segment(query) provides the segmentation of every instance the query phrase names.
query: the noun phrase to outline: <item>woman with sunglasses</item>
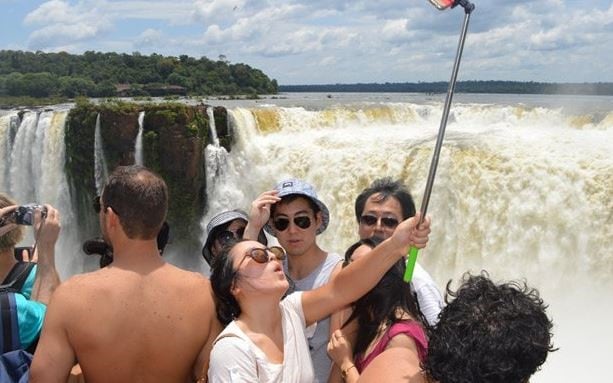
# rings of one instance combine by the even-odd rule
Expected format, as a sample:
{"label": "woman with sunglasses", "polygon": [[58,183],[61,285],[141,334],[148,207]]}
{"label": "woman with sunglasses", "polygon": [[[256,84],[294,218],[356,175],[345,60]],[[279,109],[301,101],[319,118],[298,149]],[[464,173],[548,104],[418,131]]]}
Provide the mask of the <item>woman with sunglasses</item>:
{"label": "woman with sunglasses", "polygon": [[[248,225],[245,234],[247,238],[253,238],[253,231],[263,227],[278,240],[279,244],[286,250],[287,258],[283,263],[286,274],[297,291],[306,291],[315,289],[329,282],[341,269],[342,257],[335,252],[326,250],[319,245],[318,236],[325,231],[330,220],[329,210],[325,204],[317,195],[314,186],[300,179],[291,178],[279,182],[273,190],[264,192],[253,201]],[[331,333],[330,318],[326,317],[316,322],[309,328],[307,339],[315,373],[314,383],[325,383],[329,378],[332,362],[327,353],[327,346]]]}
{"label": "woman with sunglasses", "polygon": [[[342,329],[333,332],[328,345],[328,351],[338,369],[328,382],[356,382],[366,367],[386,350],[399,347],[407,350],[407,363],[403,365],[403,374],[410,376],[421,373],[420,363],[424,361],[427,350],[427,340],[423,325],[425,320],[412,293],[403,280],[405,262],[401,258],[390,268],[372,290],[352,304],[351,308],[334,314],[333,321],[340,321]],[[381,238],[373,237],[361,240],[350,246],[345,255],[344,267],[358,260],[382,242]]]}
{"label": "woman with sunglasses", "polygon": [[[206,227],[207,233],[207,237],[204,245],[202,249],[202,254],[207,263],[211,266],[213,258],[217,256],[225,244],[232,240],[242,239],[248,222],[248,217],[246,213],[238,208],[233,210],[224,211],[214,216],[209,222]],[[258,241],[267,246],[267,240],[266,236],[262,230],[254,234]]]}
{"label": "woman with sunglasses", "polygon": [[373,287],[389,268],[406,254],[409,246],[425,247],[430,229],[428,220],[420,228],[416,227],[419,216],[401,222],[392,236],[371,252],[345,268],[328,284],[313,290],[296,292],[281,300],[289,285],[280,262],[287,256],[282,248],[275,247],[268,249],[258,242],[246,240],[228,244],[213,263],[211,281],[216,300],[217,315],[221,322],[228,325],[215,341],[211,354],[208,376],[210,382],[313,382],[314,374],[305,332],[308,326],[356,300]]}

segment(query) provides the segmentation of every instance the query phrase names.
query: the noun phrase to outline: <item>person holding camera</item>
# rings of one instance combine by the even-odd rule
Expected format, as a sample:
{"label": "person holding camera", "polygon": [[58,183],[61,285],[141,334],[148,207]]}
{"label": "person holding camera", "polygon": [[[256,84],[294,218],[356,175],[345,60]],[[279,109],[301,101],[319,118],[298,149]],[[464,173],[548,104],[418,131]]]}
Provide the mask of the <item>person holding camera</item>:
{"label": "person holding camera", "polygon": [[[0,193],[0,277],[2,281],[0,288],[0,306],[2,310],[2,334],[0,346],[2,353],[20,350],[34,351],[43,325],[47,305],[53,292],[61,281],[55,266],[55,244],[60,233],[59,212],[50,205],[31,205],[17,206],[15,202],[7,196]],[[23,239],[26,225],[33,225],[35,242],[31,255],[16,257],[15,246]]]}

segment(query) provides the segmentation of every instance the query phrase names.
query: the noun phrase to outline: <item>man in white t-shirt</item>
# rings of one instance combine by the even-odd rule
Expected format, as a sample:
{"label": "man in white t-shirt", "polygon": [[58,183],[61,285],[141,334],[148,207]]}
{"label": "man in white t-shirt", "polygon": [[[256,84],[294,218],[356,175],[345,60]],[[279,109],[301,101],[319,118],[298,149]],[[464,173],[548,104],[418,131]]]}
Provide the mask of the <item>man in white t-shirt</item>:
{"label": "man in white t-shirt", "polygon": [[[402,221],[415,215],[416,211],[412,196],[400,181],[395,181],[390,178],[381,178],[376,180],[359,194],[355,202],[355,213],[358,224],[358,233],[361,240],[375,236],[385,239],[389,238],[398,224]],[[416,295],[421,311],[430,325],[434,325],[438,320],[438,315],[443,307],[444,302],[441,294],[436,284],[430,275],[418,262],[415,266],[411,287]]]}

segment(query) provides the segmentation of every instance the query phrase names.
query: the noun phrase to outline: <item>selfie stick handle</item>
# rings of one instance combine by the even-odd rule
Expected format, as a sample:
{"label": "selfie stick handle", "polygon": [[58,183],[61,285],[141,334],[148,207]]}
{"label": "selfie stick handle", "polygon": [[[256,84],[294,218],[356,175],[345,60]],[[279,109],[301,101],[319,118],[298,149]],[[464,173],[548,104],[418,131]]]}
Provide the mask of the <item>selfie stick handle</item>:
{"label": "selfie stick handle", "polygon": [[[455,87],[458,72],[471,12],[474,10],[474,5],[466,0],[458,0],[455,5],[461,5],[465,10],[465,15],[451,77],[446,98],[442,117],[428,176],[420,210],[421,214],[420,220],[418,226],[423,222],[426,216],[428,206],[439,159],[441,149],[449,114],[452,99]],[[404,277],[404,281],[408,283],[412,280],[413,273],[418,255],[418,248],[412,246],[407,257]]]}

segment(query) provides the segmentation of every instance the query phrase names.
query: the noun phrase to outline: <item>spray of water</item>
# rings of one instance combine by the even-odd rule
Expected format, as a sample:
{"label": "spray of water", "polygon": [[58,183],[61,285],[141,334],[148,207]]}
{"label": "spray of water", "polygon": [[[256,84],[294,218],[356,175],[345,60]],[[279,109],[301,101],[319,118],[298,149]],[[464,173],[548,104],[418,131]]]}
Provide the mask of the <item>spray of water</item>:
{"label": "spray of water", "polygon": [[138,116],[138,128],[139,126],[138,133],[136,138],[135,147],[135,164],[142,166],[144,164],[143,153],[143,138],[144,122],[145,112],[141,111]]}
{"label": "spray of water", "polygon": [[104,147],[102,138],[101,133],[100,114],[98,113],[96,120],[95,131],[94,147],[95,169],[95,179],[96,187],[98,195],[100,195],[102,191],[105,182],[108,177],[108,168],[104,152]]}
{"label": "spray of water", "polygon": [[[457,280],[465,271],[488,270],[494,279],[524,279],[541,290],[556,324],[556,343],[561,349],[532,381],[550,382],[569,379],[564,367],[570,359],[577,358],[592,366],[595,359],[606,365],[603,354],[582,356],[581,337],[575,335],[575,325],[588,326],[587,320],[579,324],[579,313],[587,311],[599,314],[596,326],[590,318],[589,325],[595,334],[606,330],[604,322],[610,310],[602,307],[611,295],[613,264],[613,201],[613,162],[610,155],[613,151],[613,126],[610,115],[568,115],[565,110],[534,107],[478,104],[460,104],[453,108],[441,157],[430,208],[434,223],[429,248],[422,253],[420,260],[442,288],[450,277]],[[336,107],[322,110],[271,107],[254,109],[234,109],[229,112],[234,131],[238,133],[237,143],[209,195],[210,210],[203,223],[220,210],[238,207],[247,208],[254,197],[285,177],[299,177],[313,183],[331,211],[331,225],[318,241],[326,249],[342,252],[357,236],[352,203],[359,192],[377,177],[386,176],[402,179],[420,202],[440,117],[441,104],[380,104]],[[605,351],[613,337],[589,338],[589,347]],[[586,300],[589,294],[605,294]]]}

